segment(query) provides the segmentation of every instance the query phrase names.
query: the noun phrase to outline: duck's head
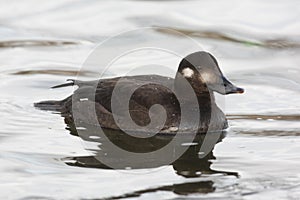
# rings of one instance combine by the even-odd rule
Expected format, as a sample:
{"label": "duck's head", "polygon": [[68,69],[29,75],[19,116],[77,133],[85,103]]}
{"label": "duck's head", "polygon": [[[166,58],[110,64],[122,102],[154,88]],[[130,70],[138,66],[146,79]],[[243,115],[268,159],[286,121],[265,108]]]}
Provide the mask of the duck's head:
{"label": "duck's head", "polygon": [[227,79],[223,75],[215,58],[209,52],[200,51],[191,54],[182,59],[179,65],[178,72],[186,79],[187,79],[195,90],[199,90],[200,93],[205,90],[215,91],[221,94],[243,93],[245,90],[234,85]]}

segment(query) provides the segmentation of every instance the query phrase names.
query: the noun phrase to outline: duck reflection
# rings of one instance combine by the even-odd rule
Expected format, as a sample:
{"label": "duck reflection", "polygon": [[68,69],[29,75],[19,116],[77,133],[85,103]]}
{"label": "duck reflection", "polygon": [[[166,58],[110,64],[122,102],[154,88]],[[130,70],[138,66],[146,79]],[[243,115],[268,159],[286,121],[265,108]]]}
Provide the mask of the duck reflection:
{"label": "duck reflection", "polygon": [[[80,137],[87,143],[93,144],[92,150],[87,144],[86,149],[91,151],[94,155],[88,156],[67,157],[63,160],[68,166],[107,169],[143,169],[171,165],[176,173],[181,176],[188,178],[200,177],[210,174],[215,174],[232,175],[238,177],[236,172],[219,171],[211,169],[212,161],[216,159],[213,154],[213,149],[207,152],[200,152],[205,136],[204,134],[200,135],[192,136],[185,134],[178,138],[175,138],[175,135],[164,134],[160,134],[147,138],[134,137],[118,130],[102,129],[99,127],[81,123],[76,123],[76,129],[73,122],[70,122],[66,117],[65,121],[68,125],[68,129],[72,135]],[[145,193],[161,191],[169,191],[181,195],[185,195],[193,193],[209,193],[215,191],[214,182],[211,180],[198,180],[191,182],[187,182],[179,184],[175,184],[143,190],[137,191],[113,198],[123,198],[139,196]],[[125,157],[123,154],[114,153],[113,145],[119,148],[132,153]],[[150,154],[164,148],[169,145],[172,144],[169,150],[166,154],[162,153],[154,154]],[[227,133],[223,132],[215,133],[219,138],[220,143]],[[144,157],[135,159],[135,155],[147,155]],[[171,143],[174,139],[178,140],[174,144]],[[98,133],[102,130],[102,134]],[[170,163],[170,156],[172,161]],[[193,137],[191,142],[191,137]]]}
{"label": "duck reflection", "polygon": [[[92,125],[80,123],[76,123],[76,129],[74,123],[65,120],[67,123],[70,134],[80,137],[87,143],[86,149],[91,151],[94,155],[88,156],[69,157],[64,159],[65,163],[71,166],[108,169],[137,169],[158,167],[168,165],[172,165],[177,174],[188,178],[193,177],[198,177],[204,174],[210,174],[221,173],[227,175],[239,176],[234,172],[218,171],[211,168],[212,162],[215,158],[212,149],[208,152],[200,152],[205,136],[204,134],[194,135],[183,135],[175,138],[175,135],[165,134],[157,134],[148,138],[139,138],[137,133],[137,138],[118,130],[102,129]],[[221,142],[226,133],[223,131],[218,133],[210,133],[215,135],[219,138],[218,142]],[[114,153],[116,147],[126,152],[130,154],[122,154]],[[156,153],[158,154],[153,153],[167,147],[165,146],[169,146],[167,150],[161,152],[166,152],[166,154]],[[89,143],[94,145],[93,149],[89,148]],[[143,155],[137,159],[136,155]],[[102,134],[98,133],[103,130]],[[170,143],[175,140],[177,142]]]}

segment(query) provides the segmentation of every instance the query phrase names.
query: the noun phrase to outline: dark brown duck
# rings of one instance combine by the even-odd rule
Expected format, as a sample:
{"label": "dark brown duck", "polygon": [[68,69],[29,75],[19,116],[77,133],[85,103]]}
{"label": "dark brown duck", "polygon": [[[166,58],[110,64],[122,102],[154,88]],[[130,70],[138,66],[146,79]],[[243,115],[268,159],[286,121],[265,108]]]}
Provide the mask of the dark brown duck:
{"label": "dark brown duck", "polygon": [[[226,118],[223,112],[216,105],[213,92],[217,92],[221,94],[242,93],[245,91],[235,86],[224,77],[215,58],[209,53],[201,51],[190,54],[183,58],[179,65],[175,79],[173,78],[156,75],[148,75],[128,76],[92,81],[87,81],[69,80],[72,82],[52,87],[56,88],[75,85],[79,87],[72,95],[60,101],[43,101],[35,104],[35,106],[43,110],[59,111],[67,121],[78,121],[95,125],[99,125],[103,128],[117,129],[142,132],[151,132],[157,129],[162,133],[183,132],[195,131],[199,133],[222,130],[228,127]],[[126,100],[130,93],[130,99]]]}

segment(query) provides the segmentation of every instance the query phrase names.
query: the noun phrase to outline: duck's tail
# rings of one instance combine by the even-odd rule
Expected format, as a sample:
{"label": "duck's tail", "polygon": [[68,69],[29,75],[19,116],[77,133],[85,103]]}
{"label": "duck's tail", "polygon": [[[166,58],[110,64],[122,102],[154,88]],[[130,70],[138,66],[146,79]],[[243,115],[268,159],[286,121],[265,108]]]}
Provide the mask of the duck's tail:
{"label": "duck's tail", "polygon": [[35,103],[34,102],[34,107],[38,108],[42,110],[53,111],[57,111],[61,112],[63,110],[65,101],[64,100],[58,101],[52,100],[48,100],[50,101],[43,101]]}
{"label": "duck's tail", "polygon": [[[42,110],[53,111],[57,111],[62,112],[65,106],[65,102],[69,99],[69,97],[63,100],[53,100],[43,101],[35,103],[34,102],[34,107],[38,108]],[[73,79],[67,79],[68,83],[66,83],[58,85],[51,87],[52,89],[57,88],[65,87],[70,86],[74,86],[75,84],[75,80]]]}

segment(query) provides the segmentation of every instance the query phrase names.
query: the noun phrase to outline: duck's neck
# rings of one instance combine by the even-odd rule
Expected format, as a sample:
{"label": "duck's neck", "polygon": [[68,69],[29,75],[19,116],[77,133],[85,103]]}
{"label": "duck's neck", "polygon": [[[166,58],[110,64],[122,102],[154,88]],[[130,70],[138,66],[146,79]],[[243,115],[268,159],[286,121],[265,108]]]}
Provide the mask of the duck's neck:
{"label": "duck's neck", "polygon": [[[215,105],[215,100],[213,92],[208,89],[206,85],[199,81],[198,82],[193,79],[183,78],[182,74],[178,73],[174,81],[175,92],[181,96],[183,96],[185,100],[183,104],[186,104],[188,108],[193,108],[196,106],[199,110],[199,118],[200,116],[198,127],[198,131],[202,132],[206,132],[208,129],[214,109]],[[196,95],[197,101],[197,102],[194,101],[193,96]],[[194,105],[196,103],[199,105]]]}

